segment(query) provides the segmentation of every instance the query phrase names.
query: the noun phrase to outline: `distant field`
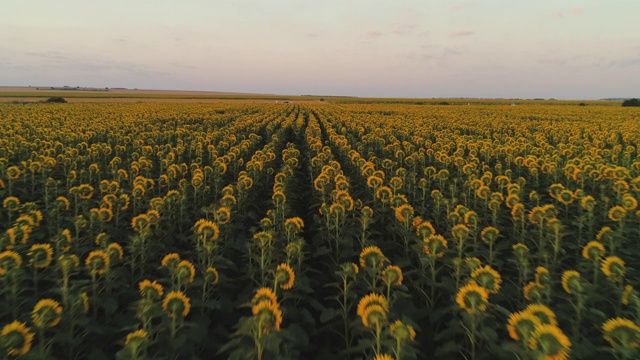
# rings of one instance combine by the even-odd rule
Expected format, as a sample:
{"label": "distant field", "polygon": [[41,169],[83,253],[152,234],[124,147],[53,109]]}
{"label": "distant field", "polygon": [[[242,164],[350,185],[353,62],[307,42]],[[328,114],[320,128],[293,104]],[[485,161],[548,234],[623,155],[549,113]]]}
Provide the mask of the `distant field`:
{"label": "distant field", "polygon": [[50,97],[58,96],[63,97],[70,102],[154,102],[167,100],[182,102],[218,102],[222,101],[241,102],[272,102],[285,100],[300,103],[318,102],[322,101],[334,103],[369,104],[445,105],[560,105],[579,106],[582,102],[586,105],[613,106],[620,106],[620,101],[609,101],[591,100],[587,101],[573,100],[536,100],[502,99],[410,98],[371,98],[332,96],[308,96],[219,92],[166,90],[159,90],[109,89],[109,91],[95,90],[42,90],[50,87],[45,86],[33,87],[0,87],[0,102],[37,102]]}

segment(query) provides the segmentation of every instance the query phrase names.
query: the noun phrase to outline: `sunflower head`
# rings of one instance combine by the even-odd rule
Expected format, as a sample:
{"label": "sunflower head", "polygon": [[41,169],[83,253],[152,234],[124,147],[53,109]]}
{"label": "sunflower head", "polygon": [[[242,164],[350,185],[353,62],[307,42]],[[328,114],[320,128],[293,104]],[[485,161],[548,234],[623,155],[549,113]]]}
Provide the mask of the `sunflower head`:
{"label": "sunflower head", "polygon": [[640,348],[640,327],[635,323],[628,319],[618,317],[607,320],[602,326],[603,334],[604,338],[611,346],[615,348],[619,347],[629,349],[635,349]]}
{"label": "sunflower head", "polygon": [[513,314],[509,317],[508,322],[507,329],[511,338],[514,340],[521,340],[527,342],[531,334],[537,326],[541,325],[540,320],[534,315],[530,313],[526,312],[518,312]]}
{"label": "sunflower head", "polygon": [[540,304],[531,304],[522,312],[531,314],[538,318],[541,324],[556,326],[557,324],[556,315],[551,309],[544,305]]}
{"label": "sunflower head", "polygon": [[140,329],[129,333],[126,337],[125,342],[125,346],[130,348],[133,353],[137,353],[139,349],[145,346],[148,340],[148,333],[144,329]]}
{"label": "sunflower head", "polygon": [[193,282],[195,275],[195,267],[190,261],[186,260],[182,260],[177,264],[175,272],[177,278],[184,284],[190,284]]}
{"label": "sunflower head", "polygon": [[96,273],[94,274],[102,275],[106,273],[109,269],[110,263],[110,257],[104,251],[100,250],[96,250],[91,252],[85,260],[85,264],[91,273]]}
{"label": "sunflower head", "polygon": [[456,302],[460,308],[472,314],[485,311],[488,303],[489,292],[483,287],[478,285],[474,280],[458,290],[456,298]]}
{"label": "sunflower head", "polygon": [[362,268],[370,267],[373,268],[380,268],[387,260],[387,259],[382,252],[377,246],[367,246],[360,254],[360,264]]}
{"label": "sunflower head", "polygon": [[19,210],[20,208],[20,201],[17,197],[11,196],[9,196],[3,200],[3,208],[10,212],[15,212]]}
{"label": "sunflower head", "polygon": [[549,271],[545,267],[539,266],[536,269],[536,273],[535,278],[536,282],[540,287],[545,288],[549,287],[551,284],[551,277]]}
{"label": "sunflower head", "polygon": [[139,282],[139,290],[142,296],[148,299],[154,300],[161,298],[164,293],[163,286],[155,281],[151,282],[151,281],[147,279]]}
{"label": "sunflower head", "polygon": [[500,233],[498,229],[494,227],[490,226],[482,230],[481,235],[481,237],[482,241],[488,244],[494,243],[497,239]]}
{"label": "sunflower head", "polygon": [[32,343],[34,337],[34,333],[30,332],[30,328],[26,326],[26,323],[14,321],[6,325],[5,325],[0,333],[0,347],[6,350],[8,355],[12,357],[18,357],[26,354],[30,351]]}
{"label": "sunflower head", "polygon": [[619,222],[624,219],[627,213],[627,210],[623,207],[618,205],[611,208],[608,213],[608,218],[611,220],[615,222]]}
{"label": "sunflower head", "polygon": [[20,268],[22,264],[22,258],[17,252],[10,250],[6,250],[0,253],[0,269],[6,272]]}
{"label": "sunflower head", "polygon": [[553,325],[542,324],[536,327],[531,336],[528,344],[531,349],[538,350],[541,354],[539,358],[550,359],[564,360],[569,358],[571,343],[569,339],[557,326]]}
{"label": "sunflower head", "polygon": [[465,260],[465,264],[469,269],[471,274],[472,273],[476,271],[476,269],[477,269],[481,267],[481,260],[476,257],[467,257]]}
{"label": "sunflower head", "polygon": [[562,285],[564,290],[569,294],[577,293],[578,294],[583,291],[583,286],[581,280],[580,273],[574,270],[568,270],[563,273],[562,278]]}
{"label": "sunflower head", "polygon": [[623,260],[616,256],[609,256],[602,261],[602,267],[601,265],[602,272],[606,275],[609,280],[614,282],[621,281],[624,277],[626,269],[625,268],[625,264]]}
{"label": "sunflower head", "polygon": [[162,307],[168,317],[173,318],[185,317],[189,314],[191,306],[190,303],[190,299],[183,293],[179,291],[170,291],[166,296],[163,302]]}
{"label": "sunflower head", "polygon": [[582,256],[587,260],[596,261],[604,256],[605,252],[605,248],[603,244],[597,241],[591,241],[585,245],[582,252]]}
{"label": "sunflower head", "polygon": [[41,299],[35,306],[32,312],[32,320],[35,326],[39,328],[53,327],[57,325],[61,320],[62,314],[62,308],[58,302],[52,299]]}
{"label": "sunflower head", "polygon": [[433,226],[430,222],[426,221],[425,221],[420,222],[416,227],[416,235],[424,241],[425,240],[430,236],[434,235],[435,234],[435,230]]}
{"label": "sunflower head", "polygon": [[427,256],[432,256],[443,257],[445,251],[448,247],[448,244],[446,240],[442,235],[437,235],[435,234],[430,236],[424,240],[424,250]]}
{"label": "sunflower head", "polygon": [[360,316],[364,326],[368,328],[371,328],[376,325],[381,325],[386,321],[389,310],[388,303],[386,299],[383,295],[375,293],[369,293],[360,300],[357,307],[357,315]]}
{"label": "sunflower head", "polygon": [[414,340],[416,336],[416,332],[412,326],[405,323],[398,319],[397,321],[390,325],[390,333],[393,338],[398,342],[403,343]]}
{"label": "sunflower head", "polygon": [[252,306],[252,311],[255,325],[260,333],[267,334],[272,331],[280,331],[280,327],[282,322],[282,313],[277,302],[273,302],[264,300],[266,301],[261,301]]}
{"label": "sunflower head", "polygon": [[382,274],[382,278],[383,282],[389,286],[394,285],[398,286],[402,284],[403,279],[403,275],[402,270],[398,266],[392,265],[388,265],[385,269]]}
{"label": "sunflower head", "polygon": [[275,293],[271,288],[263,287],[259,289],[258,289],[252,300],[252,306],[254,306],[260,303],[260,302],[267,301],[270,303],[278,305],[277,297]]}
{"label": "sunflower head", "polygon": [[166,255],[165,255],[161,261],[161,265],[170,269],[175,269],[180,261],[181,261],[180,256],[176,253],[170,253]]}
{"label": "sunflower head", "polygon": [[472,272],[471,275],[472,279],[474,280],[481,286],[491,293],[495,294],[499,292],[500,288],[500,285],[502,282],[500,274],[489,265],[485,265],[484,267],[479,267]]}
{"label": "sunflower head", "polygon": [[286,290],[291,289],[294,283],[295,279],[295,274],[293,270],[289,265],[285,263],[281,263],[277,268],[275,272],[275,279],[277,283],[281,289]]}

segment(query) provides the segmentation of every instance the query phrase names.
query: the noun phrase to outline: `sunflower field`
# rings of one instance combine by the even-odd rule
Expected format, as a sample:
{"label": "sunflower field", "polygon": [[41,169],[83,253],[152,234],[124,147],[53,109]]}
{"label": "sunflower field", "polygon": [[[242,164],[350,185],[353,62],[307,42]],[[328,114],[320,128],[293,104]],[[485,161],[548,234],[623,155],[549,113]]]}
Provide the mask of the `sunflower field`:
{"label": "sunflower field", "polygon": [[636,359],[640,357],[640,207],[640,109],[605,106],[471,104],[463,106],[394,104],[146,103],[0,104],[0,356],[4,359],[472,359]]}

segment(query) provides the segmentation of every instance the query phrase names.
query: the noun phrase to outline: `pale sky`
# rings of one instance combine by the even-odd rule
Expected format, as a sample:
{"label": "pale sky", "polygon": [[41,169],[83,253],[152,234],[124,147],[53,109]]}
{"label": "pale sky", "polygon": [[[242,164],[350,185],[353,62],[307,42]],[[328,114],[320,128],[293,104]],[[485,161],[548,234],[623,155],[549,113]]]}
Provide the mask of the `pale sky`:
{"label": "pale sky", "polygon": [[592,99],[607,97],[640,97],[640,0],[384,0],[257,0],[253,1],[175,0],[2,0],[0,11],[0,85],[12,86],[23,85],[71,86],[223,91],[280,94],[347,95],[367,97],[474,97]]}

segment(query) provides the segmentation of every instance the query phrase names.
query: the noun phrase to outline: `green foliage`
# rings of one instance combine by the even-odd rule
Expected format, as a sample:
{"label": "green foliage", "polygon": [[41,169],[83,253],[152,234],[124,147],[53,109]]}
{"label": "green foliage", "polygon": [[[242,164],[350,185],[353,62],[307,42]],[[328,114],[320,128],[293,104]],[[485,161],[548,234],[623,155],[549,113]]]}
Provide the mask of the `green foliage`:
{"label": "green foliage", "polygon": [[56,96],[48,98],[45,102],[48,103],[67,103],[66,99],[62,98],[64,97],[57,96]]}
{"label": "green foliage", "polygon": [[634,98],[630,98],[632,99],[627,99],[623,101],[622,106],[625,107],[640,107],[640,99]]}

